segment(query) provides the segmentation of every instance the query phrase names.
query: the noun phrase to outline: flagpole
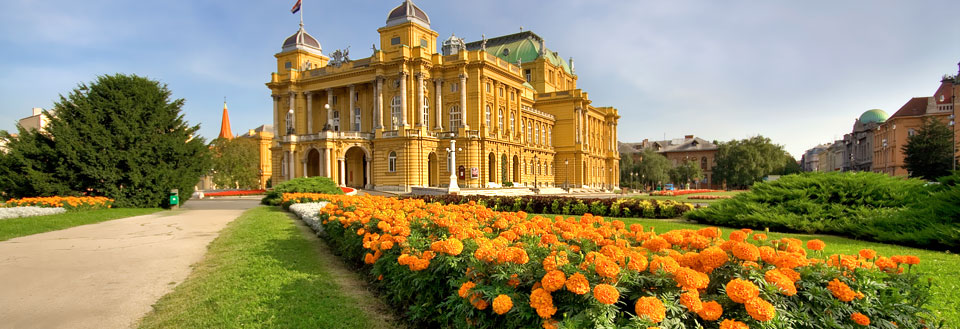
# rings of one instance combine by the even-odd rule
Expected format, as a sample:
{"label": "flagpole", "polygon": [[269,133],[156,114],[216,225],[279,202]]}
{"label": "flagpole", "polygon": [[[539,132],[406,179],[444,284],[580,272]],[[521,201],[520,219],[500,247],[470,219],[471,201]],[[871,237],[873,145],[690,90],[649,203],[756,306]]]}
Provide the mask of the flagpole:
{"label": "flagpole", "polygon": [[299,9],[300,15],[300,26],[302,29],[303,25],[303,13],[302,4],[302,0],[300,2],[300,11]]}

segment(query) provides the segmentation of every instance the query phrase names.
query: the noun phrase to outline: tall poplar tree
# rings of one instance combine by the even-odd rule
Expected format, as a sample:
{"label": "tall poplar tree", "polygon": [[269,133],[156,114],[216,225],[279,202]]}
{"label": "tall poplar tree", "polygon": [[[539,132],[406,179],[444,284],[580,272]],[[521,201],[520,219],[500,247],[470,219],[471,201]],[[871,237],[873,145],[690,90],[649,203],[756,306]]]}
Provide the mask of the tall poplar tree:
{"label": "tall poplar tree", "polygon": [[184,99],[171,99],[172,92],[162,83],[138,76],[117,74],[100,76],[93,83],[80,85],[54,105],[45,132],[21,130],[21,136],[10,144],[10,155],[2,161],[13,168],[0,170],[0,187],[16,196],[32,196],[74,194],[102,196],[113,198],[117,207],[148,207],[169,206],[168,194],[171,189],[178,189],[182,201],[188,200],[200,176],[209,166],[209,152],[202,138],[196,136],[199,125],[189,126],[181,112]]}

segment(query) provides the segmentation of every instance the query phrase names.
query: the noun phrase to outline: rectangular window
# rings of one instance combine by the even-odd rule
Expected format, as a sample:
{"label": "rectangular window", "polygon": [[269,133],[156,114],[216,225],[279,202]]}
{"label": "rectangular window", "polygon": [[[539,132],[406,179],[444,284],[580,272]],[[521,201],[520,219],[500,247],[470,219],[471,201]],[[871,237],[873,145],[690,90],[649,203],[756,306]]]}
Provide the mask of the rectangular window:
{"label": "rectangular window", "polygon": [[354,109],[354,131],[360,131],[361,129],[361,110],[359,107]]}
{"label": "rectangular window", "polygon": [[486,92],[489,93],[491,92],[491,85],[490,83],[486,83]]}
{"label": "rectangular window", "polygon": [[451,86],[450,91],[452,92],[456,92],[458,89],[458,83],[451,83],[450,86]]}
{"label": "rectangular window", "polygon": [[525,78],[527,82],[530,82],[531,80],[531,71],[530,69],[526,69],[525,72]]}
{"label": "rectangular window", "polygon": [[285,62],[285,66],[284,64],[285,69],[290,70],[288,69],[292,69],[292,63],[288,61],[289,62]]}
{"label": "rectangular window", "polygon": [[332,98],[332,105],[336,105],[338,100],[338,98],[335,94]]}
{"label": "rectangular window", "polygon": [[427,40],[425,39],[421,39],[420,42],[420,47],[424,48],[428,48],[429,46],[429,44]]}
{"label": "rectangular window", "polygon": [[401,42],[401,38],[399,37],[395,37],[391,39],[391,45],[399,45]]}

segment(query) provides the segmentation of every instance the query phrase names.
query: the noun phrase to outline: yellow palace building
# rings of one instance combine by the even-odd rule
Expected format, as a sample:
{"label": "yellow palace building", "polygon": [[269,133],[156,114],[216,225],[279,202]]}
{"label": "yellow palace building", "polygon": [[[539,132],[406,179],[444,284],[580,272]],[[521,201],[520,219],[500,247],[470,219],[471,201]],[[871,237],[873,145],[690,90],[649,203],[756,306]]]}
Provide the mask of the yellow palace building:
{"label": "yellow palace building", "polygon": [[408,0],[389,12],[385,26],[378,29],[380,40],[369,57],[351,60],[348,49],[324,53],[319,42],[302,28],[285,40],[277,55],[277,70],[267,83],[274,100],[274,121],[277,131],[272,148],[273,183],[298,177],[327,176],[340,185],[409,192],[412,187],[448,187],[453,172],[460,187],[485,188],[506,185],[537,187],[563,186],[604,188],[617,185],[619,177],[616,131],[619,114],[614,107],[594,107],[587,93],[578,88],[572,58],[567,62],[545,46],[543,38],[529,31],[466,43],[455,35],[443,41],[437,53],[438,33],[431,29],[429,15]]}

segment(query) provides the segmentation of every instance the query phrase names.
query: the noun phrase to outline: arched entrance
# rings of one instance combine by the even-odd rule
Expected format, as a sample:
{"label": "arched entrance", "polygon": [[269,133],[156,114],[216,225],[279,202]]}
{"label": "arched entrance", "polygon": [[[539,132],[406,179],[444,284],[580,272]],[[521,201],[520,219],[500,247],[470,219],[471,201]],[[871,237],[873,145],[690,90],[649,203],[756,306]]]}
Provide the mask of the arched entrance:
{"label": "arched entrance", "polygon": [[521,181],[520,176],[520,165],[519,158],[516,154],[513,158],[513,163],[512,161],[513,167],[513,182],[517,182],[519,183]]}
{"label": "arched entrance", "polygon": [[437,153],[431,152],[428,156],[428,167],[427,165],[428,173],[428,186],[435,187],[439,187],[439,171]]}
{"label": "arched entrance", "polygon": [[320,152],[316,149],[312,149],[308,152],[307,161],[307,176],[312,177],[320,176]]}
{"label": "arched entrance", "polygon": [[368,184],[367,169],[368,162],[367,159],[366,154],[361,147],[353,146],[346,151],[344,156],[345,172],[346,177],[344,177],[345,185],[351,187],[362,188]]}
{"label": "arched entrance", "polygon": [[488,156],[488,182],[496,182],[496,158],[494,153],[490,153]]}

